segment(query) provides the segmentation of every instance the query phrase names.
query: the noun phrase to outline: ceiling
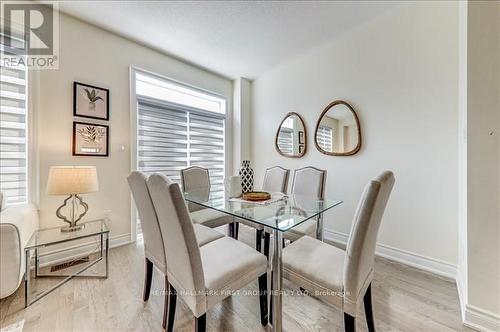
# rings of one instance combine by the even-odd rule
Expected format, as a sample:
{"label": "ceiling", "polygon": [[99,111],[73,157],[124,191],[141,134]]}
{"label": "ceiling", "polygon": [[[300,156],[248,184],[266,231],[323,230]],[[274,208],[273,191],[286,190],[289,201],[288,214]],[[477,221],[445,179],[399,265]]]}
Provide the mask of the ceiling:
{"label": "ceiling", "polygon": [[244,77],[253,79],[275,66],[332,39],[347,30],[368,21],[395,6],[395,2],[385,1],[243,1],[63,1],[59,5],[62,11],[98,26],[229,78]]}

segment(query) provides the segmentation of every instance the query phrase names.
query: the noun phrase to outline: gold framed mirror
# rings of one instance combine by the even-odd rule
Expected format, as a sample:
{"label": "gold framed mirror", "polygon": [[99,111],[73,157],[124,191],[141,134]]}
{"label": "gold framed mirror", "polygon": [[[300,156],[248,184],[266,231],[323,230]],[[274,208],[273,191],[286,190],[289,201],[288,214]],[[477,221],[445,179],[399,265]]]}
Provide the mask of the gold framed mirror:
{"label": "gold framed mirror", "polygon": [[275,147],[278,153],[283,156],[293,158],[300,158],[306,153],[307,147],[307,136],[305,123],[299,114],[294,112],[290,112],[285,115],[278,128],[275,140]]}
{"label": "gold framed mirror", "polygon": [[336,156],[350,156],[356,154],[361,148],[362,140],[360,123],[357,115],[352,106],[343,100],[335,100],[326,106],[322,112],[316,124],[314,139],[315,145],[319,152],[327,155]]}

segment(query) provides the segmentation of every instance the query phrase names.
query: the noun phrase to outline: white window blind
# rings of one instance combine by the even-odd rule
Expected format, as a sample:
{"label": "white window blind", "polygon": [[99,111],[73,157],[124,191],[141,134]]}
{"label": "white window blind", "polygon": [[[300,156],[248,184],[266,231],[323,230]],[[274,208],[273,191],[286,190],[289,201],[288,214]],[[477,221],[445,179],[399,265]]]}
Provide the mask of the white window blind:
{"label": "white window blind", "polygon": [[280,151],[285,154],[293,154],[293,129],[286,128],[282,127],[279,132],[278,137],[278,146]]}
{"label": "white window blind", "polygon": [[[28,201],[28,179],[27,175],[28,143],[27,112],[27,69],[23,67],[12,68],[3,66],[3,61],[0,64],[0,190],[6,193],[8,204],[25,203]],[[22,56],[17,48],[12,48],[7,45],[21,45],[24,43],[23,39],[17,38],[0,33],[0,52],[4,55],[11,56],[13,55]]]}
{"label": "white window blind", "polygon": [[329,152],[333,152],[333,146],[332,142],[333,128],[321,125],[320,125],[317,132],[316,137],[318,144],[323,150]]}
{"label": "white window blind", "polygon": [[190,166],[201,166],[209,169],[211,186],[211,191],[215,197],[223,197],[224,161],[224,147],[225,115],[199,110],[159,101],[153,101],[148,98],[138,96],[138,103],[137,131],[138,169],[147,173],[159,172],[164,174],[174,181],[180,182],[180,170]]}

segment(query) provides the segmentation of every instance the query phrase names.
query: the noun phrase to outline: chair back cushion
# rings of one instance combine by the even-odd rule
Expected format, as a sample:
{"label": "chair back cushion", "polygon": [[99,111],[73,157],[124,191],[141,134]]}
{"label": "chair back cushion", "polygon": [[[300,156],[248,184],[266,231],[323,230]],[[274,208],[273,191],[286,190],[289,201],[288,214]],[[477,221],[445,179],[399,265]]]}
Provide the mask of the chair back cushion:
{"label": "chair back cushion", "polygon": [[389,171],[385,171],[380,175],[372,180],[366,185],[358,205],[355,215],[346,249],[346,259],[344,267],[344,291],[346,292],[345,299],[351,303],[355,303],[357,298],[366,290],[373,277],[373,272],[374,256],[377,236],[382,217],[395,181],[393,173]]}
{"label": "chair back cushion", "polygon": [[324,191],[327,173],[326,170],[322,170],[311,166],[303,168],[294,171],[294,175],[291,192],[293,194],[299,195],[316,196],[320,199],[324,199]]}
{"label": "chair back cushion", "polygon": [[201,259],[200,252],[193,225],[180,188],[178,184],[173,182],[165,176],[157,173],[149,177],[147,184],[157,214],[162,235],[164,238],[166,258],[168,263],[167,270],[169,281],[178,291],[183,291],[181,295],[185,300],[189,307],[193,308],[194,304],[204,300],[198,298],[204,295],[204,276]]}
{"label": "chair back cushion", "polygon": [[275,166],[267,169],[266,170],[263,183],[262,190],[269,192],[280,192],[286,194],[287,190],[289,174],[289,170],[283,168],[279,166]]}
{"label": "chair back cushion", "polygon": [[[196,190],[198,196],[205,194],[208,198],[210,191],[211,184],[210,183],[209,170],[205,168],[197,166],[192,166],[185,169],[181,170],[181,180],[183,192],[190,192]],[[189,211],[193,212],[202,209],[200,205],[188,203]]]}
{"label": "chair back cushion", "polygon": [[166,258],[164,248],[163,239],[160,231],[160,227],[147,185],[147,177],[141,172],[133,170],[127,178],[138,213],[140,219],[144,242],[145,256],[166,274]]}

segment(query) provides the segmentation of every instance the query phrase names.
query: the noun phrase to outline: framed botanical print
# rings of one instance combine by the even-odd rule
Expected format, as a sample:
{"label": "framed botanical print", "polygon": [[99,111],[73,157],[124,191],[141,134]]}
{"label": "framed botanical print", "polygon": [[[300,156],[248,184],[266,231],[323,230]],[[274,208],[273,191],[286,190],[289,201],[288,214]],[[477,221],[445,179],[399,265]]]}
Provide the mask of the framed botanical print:
{"label": "framed botanical print", "polygon": [[109,120],[109,90],[90,85],[77,82],[73,82],[73,116],[105,120]]}
{"label": "framed botanical print", "polygon": [[95,124],[79,122],[73,122],[73,156],[99,156],[106,157],[108,156],[109,136],[109,127],[106,125]]}

